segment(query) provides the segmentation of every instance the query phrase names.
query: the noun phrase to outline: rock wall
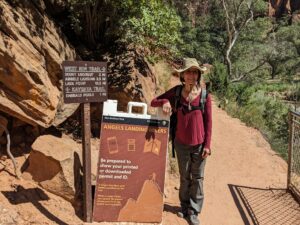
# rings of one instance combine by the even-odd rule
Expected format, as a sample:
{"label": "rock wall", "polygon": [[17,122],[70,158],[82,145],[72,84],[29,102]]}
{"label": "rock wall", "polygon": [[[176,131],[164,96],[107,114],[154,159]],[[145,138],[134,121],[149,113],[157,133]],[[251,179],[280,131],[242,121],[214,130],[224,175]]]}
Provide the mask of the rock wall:
{"label": "rock wall", "polygon": [[156,86],[156,73],[154,67],[146,60],[144,51],[140,49],[134,49],[129,47],[129,48],[125,50],[120,51],[124,53],[116,53],[115,55],[109,54],[106,55],[104,60],[108,62],[108,95],[109,99],[114,99],[118,100],[118,110],[123,111],[127,111],[127,103],[130,101],[144,102],[149,105],[151,101],[155,94]]}
{"label": "rock wall", "polygon": [[284,14],[296,14],[292,16],[299,15],[299,12],[296,12],[300,10],[300,1],[298,0],[269,0],[269,16],[280,17]]}
{"label": "rock wall", "polygon": [[44,11],[45,7],[42,1],[18,1],[2,0],[0,3],[0,110],[21,120],[33,125],[39,125],[43,127],[48,127],[54,124],[58,124],[74,112],[78,105],[68,106],[66,111],[61,98],[62,80],[61,63],[65,60],[73,60],[76,56],[75,51],[70,45],[62,33],[48,17]]}

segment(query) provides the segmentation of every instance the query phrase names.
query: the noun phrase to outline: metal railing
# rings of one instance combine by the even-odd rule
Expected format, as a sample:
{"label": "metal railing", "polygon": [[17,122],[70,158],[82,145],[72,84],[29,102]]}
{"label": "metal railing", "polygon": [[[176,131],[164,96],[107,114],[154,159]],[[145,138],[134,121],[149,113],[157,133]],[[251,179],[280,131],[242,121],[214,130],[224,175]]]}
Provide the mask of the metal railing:
{"label": "metal railing", "polygon": [[300,202],[300,113],[296,112],[290,111],[289,116],[289,128],[290,132],[289,139],[289,144],[288,165],[288,172],[287,185],[287,189],[291,191],[298,201]]}

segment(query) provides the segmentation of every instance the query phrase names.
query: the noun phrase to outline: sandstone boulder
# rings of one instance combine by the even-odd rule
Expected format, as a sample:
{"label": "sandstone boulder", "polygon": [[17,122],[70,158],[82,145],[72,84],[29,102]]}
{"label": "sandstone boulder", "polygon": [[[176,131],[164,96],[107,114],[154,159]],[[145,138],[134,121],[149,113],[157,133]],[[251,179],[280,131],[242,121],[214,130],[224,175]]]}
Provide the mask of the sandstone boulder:
{"label": "sandstone boulder", "polygon": [[79,158],[77,154],[79,146],[75,141],[67,137],[60,138],[49,135],[45,135],[40,137],[32,144],[32,150],[28,159],[29,165],[23,174],[24,179],[31,179],[39,183],[43,188],[72,202],[76,199],[78,192],[80,192],[80,182],[81,178],[80,171],[80,165]]}
{"label": "sandstone boulder", "polygon": [[2,0],[0,3],[0,110],[21,120],[33,125],[39,125],[43,127],[50,127],[56,120],[56,124],[61,122],[73,113],[79,105],[69,106],[67,112],[62,101],[62,96],[61,92],[62,88],[62,74],[61,65],[62,61],[76,59],[75,50],[68,43],[62,33],[48,17],[46,13],[42,12],[45,7],[35,1],[14,1]]}
{"label": "sandstone boulder", "polygon": [[[68,137],[69,136],[64,136],[61,138],[49,135],[40,136],[33,144],[31,152],[28,161],[29,165],[23,174],[24,179],[31,179],[39,184],[48,191],[64,198],[73,203],[81,193],[82,171],[82,146]],[[99,139],[93,139],[91,143],[91,160],[92,172],[91,177],[92,185],[96,185],[96,177],[99,149]]]}
{"label": "sandstone boulder", "polygon": [[[100,140],[98,139],[91,139],[91,181],[92,185],[96,185],[97,169],[98,160],[99,154]],[[81,165],[83,165],[82,154],[82,149],[81,144],[79,150],[78,154],[80,159]]]}

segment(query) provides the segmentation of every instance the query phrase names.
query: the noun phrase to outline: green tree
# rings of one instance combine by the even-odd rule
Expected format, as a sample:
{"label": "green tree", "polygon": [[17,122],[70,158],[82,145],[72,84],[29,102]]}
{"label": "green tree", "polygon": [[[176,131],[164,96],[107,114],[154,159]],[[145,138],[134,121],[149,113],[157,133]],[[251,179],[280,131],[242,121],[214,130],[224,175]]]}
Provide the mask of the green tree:
{"label": "green tree", "polygon": [[179,43],[178,48],[180,51],[182,57],[194,57],[201,61],[201,62],[212,63],[215,61],[222,61],[222,54],[220,54],[220,49],[223,49],[223,38],[224,30],[222,25],[220,22],[223,16],[221,11],[217,4],[218,0],[184,0],[186,1],[173,0],[173,4],[177,9],[179,15],[181,16],[183,25],[181,31],[182,43]]}
{"label": "green tree", "polygon": [[107,42],[114,42],[119,41],[128,44],[144,45],[153,49],[160,48],[170,49],[175,51],[176,43],[181,40],[178,32],[181,26],[180,18],[172,7],[163,0],[139,0],[141,1],[127,0],[122,1],[114,0],[69,0],[72,25],[76,33],[93,49],[97,44],[104,44]]}
{"label": "green tree", "polygon": [[275,49],[277,50],[273,57],[270,57],[275,63],[276,73],[271,75],[273,79],[277,74],[282,78],[289,80],[289,81],[293,81],[299,71],[300,67],[300,23],[296,23],[291,25],[287,24],[283,26],[279,26],[277,31],[274,35],[273,41],[274,41],[276,45]]}
{"label": "green tree", "polygon": [[235,45],[240,34],[254,18],[261,15],[265,13],[267,6],[266,2],[262,0],[222,0],[222,6],[225,16],[226,27],[227,35],[226,39],[225,60],[227,67],[229,78],[233,79],[234,77],[232,73],[232,69],[231,52],[234,46]]}
{"label": "green tree", "polygon": [[181,27],[181,21],[175,10],[167,4],[160,0],[152,0],[141,4],[138,10],[139,12],[138,14],[134,14],[126,19],[122,21],[121,26],[122,33],[124,34],[121,40],[127,43],[133,43],[136,45],[142,45],[150,47],[151,50],[166,49],[170,50],[172,52],[177,52],[176,44],[181,41],[180,37],[180,33],[178,32]]}

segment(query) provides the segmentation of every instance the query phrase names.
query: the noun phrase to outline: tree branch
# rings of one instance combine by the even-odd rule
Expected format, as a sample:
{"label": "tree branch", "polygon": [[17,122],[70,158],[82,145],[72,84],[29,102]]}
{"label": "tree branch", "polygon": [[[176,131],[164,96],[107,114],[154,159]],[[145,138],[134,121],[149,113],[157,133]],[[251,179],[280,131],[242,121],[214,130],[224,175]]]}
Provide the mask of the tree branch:
{"label": "tree branch", "polygon": [[[235,30],[235,28],[234,21],[231,20],[229,14],[225,1],[226,0],[222,0],[222,4],[225,12],[226,18],[226,25],[228,22],[228,27],[230,28],[230,25],[231,24],[232,29]],[[229,21],[230,23],[229,25]]]}
{"label": "tree branch", "polygon": [[247,6],[249,11],[247,12],[250,13],[250,17],[241,24],[243,25],[241,25],[239,30],[241,30],[245,27],[246,27],[247,24],[252,20],[253,20],[254,15],[253,11],[251,7],[253,4],[252,0],[251,3],[246,3]]}
{"label": "tree branch", "polygon": [[234,18],[238,19],[237,18],[240,13],[242,4],[244,3],[244,0],[242,0],[239,4],[236,11],[236,17]]}
{"label": "tree branch", "polygon": [[253,72],[260,68],[264,65],[265,65],[266,61],[263,61],[263,62],[256,66],[256,67],[245,73],[239,77],[230,81],[232,83],[238,82],[244,79],[248,76]]}

